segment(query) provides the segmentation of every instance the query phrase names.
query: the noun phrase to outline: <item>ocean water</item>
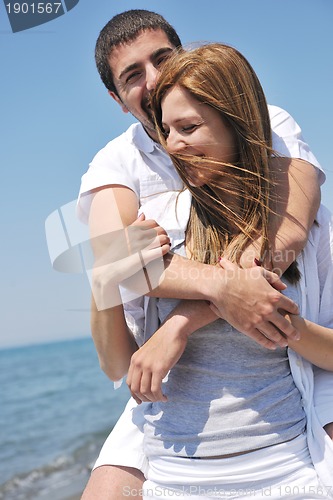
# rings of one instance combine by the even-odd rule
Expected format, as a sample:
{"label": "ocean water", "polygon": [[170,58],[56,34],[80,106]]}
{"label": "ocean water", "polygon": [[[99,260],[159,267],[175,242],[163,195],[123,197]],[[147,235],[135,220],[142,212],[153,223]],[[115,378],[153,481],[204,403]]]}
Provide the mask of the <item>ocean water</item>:
{"label": "ocean water", "polygon": [[114,390],[113,385],[101,371],[93,343],[90,337],[78,340],[0,350],[0,500],[40,500],[45,499],[62,500],[81,491],[88,479],[91,468],[102,444],[117,420],[130,395],[125,383],[120,389]]}

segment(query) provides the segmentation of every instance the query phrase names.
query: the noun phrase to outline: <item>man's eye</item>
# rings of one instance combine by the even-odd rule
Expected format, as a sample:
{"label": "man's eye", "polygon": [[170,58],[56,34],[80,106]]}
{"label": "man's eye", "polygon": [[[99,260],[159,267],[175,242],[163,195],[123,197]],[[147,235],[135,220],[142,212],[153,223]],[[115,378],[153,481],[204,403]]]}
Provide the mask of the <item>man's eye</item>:
{"label": "man's eye", "polygon": [[138,78],[139,80],[139,78],[141,74],[140,72],[134,72],[136,73],[132,73],[126,77],[125,83],[130,83],[135,82]]}
{"label": "man's eye", "polygon": [[159,67],[171,56],[167,55],[162,56],[164,57],[159,58],[156,62],[156,67]]}

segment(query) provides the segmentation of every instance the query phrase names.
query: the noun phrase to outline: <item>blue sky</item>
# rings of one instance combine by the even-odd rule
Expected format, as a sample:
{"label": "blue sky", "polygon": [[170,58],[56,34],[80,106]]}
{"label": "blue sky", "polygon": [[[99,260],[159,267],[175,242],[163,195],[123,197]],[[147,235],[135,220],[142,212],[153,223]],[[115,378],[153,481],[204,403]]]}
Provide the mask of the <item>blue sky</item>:
{"label": "blue sky", "polygon": [[50,213],[76,198],[81,178],[94,154],[110,140],[121,133],[134,120],[121,112],[105,91],[94,66],[94,45],[100,30],[114,14],[133,8],[144,8],[160,12],[176,28],[185,44],[194,41],[222,41],[235,46],[247,57],[259,75],[269,102],[286,108],[301,125],[305,137],[327,173],[327,180],[322,190],[323,202],[333,211],[333,166],[330,151],[332,140],[333,90],[333,4],[331,0],[211,0],[204,2],[197,0],[140,1],[132,0],[80,0],[77,6],[65,15],[39,27],[13,34],[2,2],[0,6],[1,108],[0,127],[0,153],[2,186],[1,207],[2,240],[1,245],[1,294],[0,347],[71,338],[89,334],[89,313],[90,289],[85,276],[59,273],[51,268],[45,239],[44,222]]}

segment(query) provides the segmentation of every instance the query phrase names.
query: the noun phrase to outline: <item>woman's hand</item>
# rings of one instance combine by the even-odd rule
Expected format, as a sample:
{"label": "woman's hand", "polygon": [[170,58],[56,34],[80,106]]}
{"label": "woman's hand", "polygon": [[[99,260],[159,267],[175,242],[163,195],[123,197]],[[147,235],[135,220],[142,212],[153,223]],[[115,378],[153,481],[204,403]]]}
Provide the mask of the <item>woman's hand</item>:
{"label": "woman's hand", "polygon": [[205,301],[195,300],[185,300],[180,302],[165,320],[161,326],[147,342],[137,351],[132,356],[127,379],[127,383],[134,398],[137,402],[148,401],[152,402],[159,401],[167,402],[167,398],[162,392],[162,382],[165,377],[178,361],[186,348],[188,337],[194,332],[217,319]]}
{"label": "woman's hand", "polygon": [[130,390],[132,396],[139,405],[142,402],[154,402],[159,401],[166,402],[167,398],[162,392],[162,382],[169,371],[177,362],[183,353],[187,343],[188,336],[180,332],[173,328],[170,329],[170,325],[167,321],[140,349],[133,354],[130,365],[127,378],[127,384]]}

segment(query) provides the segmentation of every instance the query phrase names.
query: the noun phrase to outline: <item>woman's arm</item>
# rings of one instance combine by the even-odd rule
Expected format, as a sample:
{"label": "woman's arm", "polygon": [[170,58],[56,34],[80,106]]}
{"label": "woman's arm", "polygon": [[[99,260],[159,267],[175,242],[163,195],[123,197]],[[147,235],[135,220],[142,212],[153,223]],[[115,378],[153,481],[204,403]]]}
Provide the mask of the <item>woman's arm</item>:
{"label": "woman's arm", "polygon": [[313,364],[325,370],[333,371],[333,330],[329,328],[321,326],[317,324],[305,319],[300,316],[289,316],[291,323],[297,328],[301,335],[300,340],[296,341],[288,338],[288,346]]}
{"label": "woman's arm", "polygon": [[182,300],[168,316],[160,327],[144,345],[133,355],[131,360],[127,378],[127,383],[132,395],[139,405],[143,401],[167,401],[161,389],[163,379],[180,358],[186,347],[189,336],[198,329],[214,321],[218,318],[204,301],[186,301]]}

